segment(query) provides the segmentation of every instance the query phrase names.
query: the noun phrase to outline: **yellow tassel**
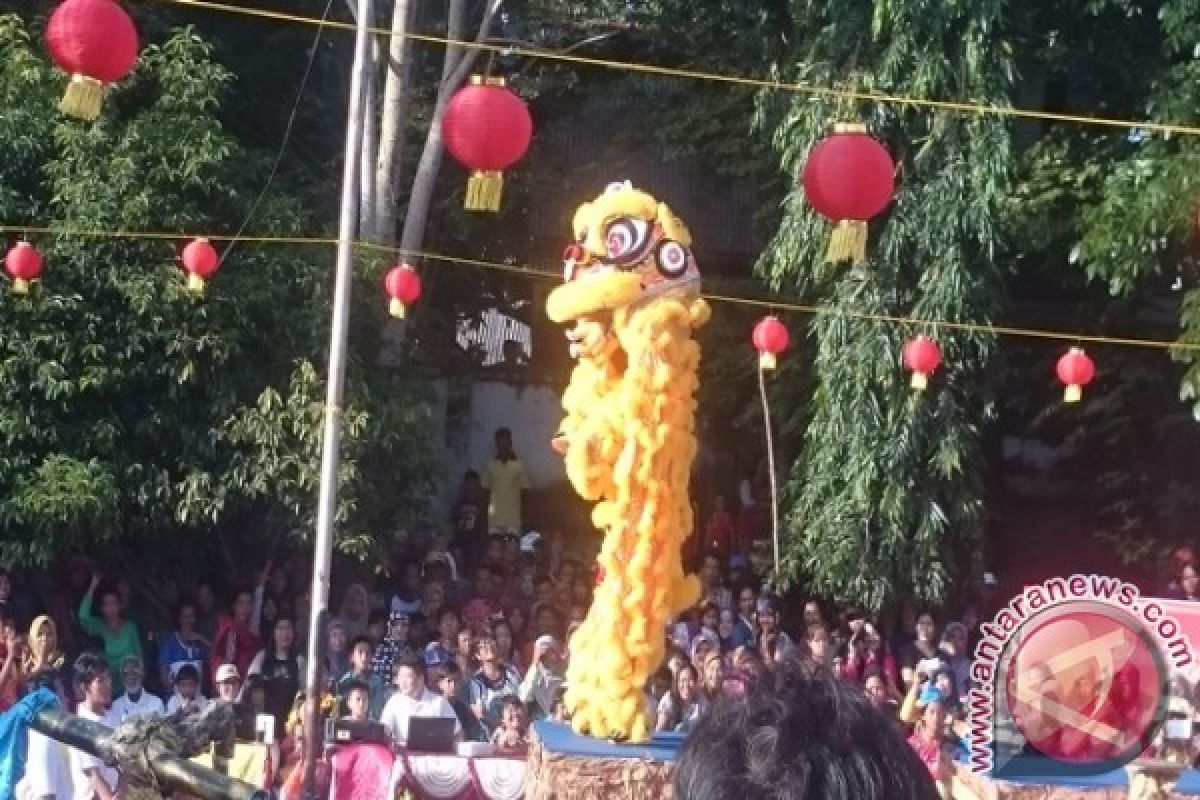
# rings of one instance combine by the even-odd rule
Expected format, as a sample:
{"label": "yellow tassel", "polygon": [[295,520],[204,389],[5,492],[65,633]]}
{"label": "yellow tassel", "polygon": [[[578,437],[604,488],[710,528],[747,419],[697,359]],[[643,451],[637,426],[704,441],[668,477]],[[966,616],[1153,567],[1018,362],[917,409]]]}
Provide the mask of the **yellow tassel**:
{"label": "yellow tassel", "polygon": [[1064,394],[1064,402],[1069,403],[1076,403],[1080,401],[1082,397],[1082,387],[1078,385],[1070,385],[1066,387]]}
{"label": "yellow tassel", "polygon": [[105,87],[103,83],[95,79],[82,75],[73,75],[60,104],[60,110],[67,115],[88,121],[93,121],[98,117],[102,106],[105,94]]}
{"label": "yellow tassel", "polygon": [[912,375],[910,384],[913,389],[920,391],[922,391],[926,389],[928,385],[928,376],[924,373],[914,372]]}
{"label": "yellow tassel", "polygon": [[838,222],[831,236],[825,260],[828,263],[838,263],[846,261],[856,264],[865,260],[868,231],[866,222],[854,220],[843,220]]}
{"label": "yellow tassel", "polygon": [[11,290],[14,295],[25,295],[29,293],[30,283],[28,280],[21,278],[14,278],[12,282]]}
{"label": "yellow tassel", "polygon": [[188,290],[197,296],[204,295],[206,286],[205,281],[201,276],[194,274],[189,274],[187,285]]}
{"label": "yellow tassel", "polygon": [[469,179],[464,207],[467,211],[483,211],[494,212],[499,211],[503,187],[503,173],[496,171],[477,171],[472,173]]}
{"label": "yellow tassel", "polygon": [[406,319],[406,306],[403,301],[397,298],[392,298],[389,303],[389,312],[392,317],[399,319]]}
{"label": "yellow tassel", "polygon": [[763,371],[771,371],[776,369],[777,365],[777,359],[775,353],[765,352],[760,352],[759,357],[759,368]]}

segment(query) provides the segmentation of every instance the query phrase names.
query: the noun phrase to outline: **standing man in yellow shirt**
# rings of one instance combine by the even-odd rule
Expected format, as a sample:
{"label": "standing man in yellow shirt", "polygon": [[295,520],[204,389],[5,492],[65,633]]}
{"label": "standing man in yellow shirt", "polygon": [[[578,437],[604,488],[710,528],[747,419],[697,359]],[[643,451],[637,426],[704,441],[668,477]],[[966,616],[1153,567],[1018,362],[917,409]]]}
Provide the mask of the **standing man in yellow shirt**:
{"label": "standing man in yellow shirt", "polygon": [[520,536],[522,524],[522,492],[530,487],[523,465],[514,453],[511,430],[501,427],[495,433],[496,455],[482,473],[482,486],[490,492],[488,512],[489,534]]}

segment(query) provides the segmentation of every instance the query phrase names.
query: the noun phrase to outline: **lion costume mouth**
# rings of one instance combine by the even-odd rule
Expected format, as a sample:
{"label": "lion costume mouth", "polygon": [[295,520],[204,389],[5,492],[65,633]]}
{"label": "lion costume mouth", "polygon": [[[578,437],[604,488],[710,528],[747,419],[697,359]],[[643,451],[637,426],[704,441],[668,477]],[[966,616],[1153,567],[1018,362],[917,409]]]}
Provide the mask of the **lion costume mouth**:
{"label": "lion costume mouth", "polygon": [[581,277],[553,289],[547,297],[547,314],[552,321],[560,324],[623,307],[635,302],[642,292],[641,279],[637,273],[612,270]]}

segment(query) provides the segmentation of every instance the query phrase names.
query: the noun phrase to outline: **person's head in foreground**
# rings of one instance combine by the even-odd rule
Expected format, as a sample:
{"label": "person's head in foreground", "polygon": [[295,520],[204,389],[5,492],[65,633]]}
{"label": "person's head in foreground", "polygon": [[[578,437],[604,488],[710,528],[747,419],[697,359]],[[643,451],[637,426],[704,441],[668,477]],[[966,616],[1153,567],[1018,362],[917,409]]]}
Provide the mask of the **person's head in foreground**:
{"label": "person's head in foreground", "polygon": [[928,772],[894,725],[885,724],[859,689],[803,664],[783,666],[775,675],[767,677],[741,702],[717,705],[697,722],[681,752],[674,777],[675,800],[936,800],[939,794]]}

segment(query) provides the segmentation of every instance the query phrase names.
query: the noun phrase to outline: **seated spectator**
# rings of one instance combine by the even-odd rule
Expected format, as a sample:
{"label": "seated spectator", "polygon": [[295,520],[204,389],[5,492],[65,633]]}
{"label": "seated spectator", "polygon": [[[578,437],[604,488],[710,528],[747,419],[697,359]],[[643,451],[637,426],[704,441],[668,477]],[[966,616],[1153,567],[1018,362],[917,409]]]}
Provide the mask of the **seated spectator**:
{"label": "seated spectator", "polygon": [[388,628],[390,623],[390,617],[389,613],[379,610],[372,610],[368,616],[368,621],[366,635],[370,640],[372,644],[372,649],[376,647],[384,641],[387,637]]}
{"label": "seated spectator", "polygon": [[477,643],[476,652],[480,666],[471,681],[470,690],[470,702],[471,710],[490,734],[500,725],[502,709],[501,704],[506,696],[518,696],[520,680],[512,667],[500,661],[494,639],[489,634],[480,638]]}
{"label": "seated spectator", "polygon": [[908,740],[912,748],[926,767],[930,775],[938,785],[943,797],[949,798],[954,773],[953,760],[946,746],[944,735],[946,719],[945,709],[941,695],[936,688],[929,686],[923,692],[917,702],[923,713]]}
{"label": "seated spectator", "polygon": [[874,667],[868,667],[865,672],[865,677],[862,683],[864,691],[871,706],[886,717],[894,720],[898,719],[898,708],[892,696],[888,681],[881,671]]}
{"label": "seated spectator", "polygon": [[276,717],[276,730],[285,730],[286,720],[301,685],[301,679],[305,672],[305,658],[300,653],[295,641],[295,630],[291,617],[279,616],[275,622],[269,645],[258,653],[250,665],[248,675],[260,675],[266,695],[267,712]]}
{"label": "seated spectator", "polygon": [[[329,622],[327,629],[327,650],[325,656],[325,672],[335,681],[349,670],[349,639],[345,623],[339,619],[334,619]],[[364,623],[362,632],[356,635],[365,635],[367,627]]]}
{"label": "seated spectator", "polygon": [[216,669],[215,684],[217,692],[217,700],[231,703],[238,702],[242,687],[240,676],[235,665],[231,664],[225,664]]}
{"label": "seated spectator", "polygon": [[159,697],[144,689],[144,672],[141,659],[133,654],[125,658],[121,670],[125,692],[112,703],[112,711],[121,722],[134,717],[152,715],[160,716],[166,713],[163,702]]}
{"label": "seated spectator", "polygon": [[344,717],[352,721],[366,721],[370,718],[370,690],[366,683],[357,680],[353,680],[342,686]]}
{"label": "seated spectator", "polygon": [[656,731],[690,732],[707,707],[703,695],[701,694],[696,670],[690,663],[681,667],[676,675],[673,688],[662,699],[657,710]]}
{"label": "seated spectator", "polygon": [[779,614],[769,598],[760,597],[757,602],[756,620],[758,627],[755,637],[758,643],[763,661],[768,664],[780,663],[791,655],[795,649],[795,644],[787,633],[779,629]]}
{"label": "seated spectator", "polygon": [[22,666],[24,674],[31,676],[44,671],[61,669],[66,661],[61,648],[57,627],[50,616],[42,615],[35,618],[30,626],[26,660]]}
{"label": "seated spectator", "polygon": [[501,661],[511,666],[520,674],[522,670],[523,661],[516,647],[515,633],[511,625],[503,615],[493,615],[490,624],[491,633],[496,642],[498,656]]}
{"label": "seated spectator", "polygon": [[436,688],[443,697],[449,702],[455,713],[463,730],[464,741],[483,742],[488,740],[483,727],[472,711],[467,701],[462,698],[464,694],[469,695],[469,690],[458,663],[452,661],[435,668],[431,668],[429,673],[431,680],[435,671],[437,672]]}
{"label": "seated spectator", "polygon": [[390,600],[389,610],[393,613],[413,614],[421,610],[421,581],[420,568],[418,564],[412,561],[405,563],[401,576],[400,586]]}
{"label": "seated spectator", "polygon": [[940,654],[954,675],[955,686],[964,691],[969,691],[970,685],[971,657],[967,650],[968,634],[966,627],[960,622],[952,622],[947,624],[943,632],[939,648]]}
{"label": "seated spectator", "polygon": [[[120,595],[115,584],[101,585],[100,575],[93,575],[90,586],[82,598],[78,612],[79,623],[84,632],[101,640],[103,644],[105,658],[110,670],[110,689],[121,677],[121,667],[127,656],[135,656],[140,660],[142,655],[140,634],[136,626],[122,616]],[[95,616],[93,610],[94,598],[100,609],[100,617]]]}
{"label": "seated spectator", "polygon": [[916,681],[916,667],[919,662],[939,656],[937,640],[937,630],[933,615],[926,610],[917,614],[914,624],[915,638],[904,645],[898,654],[901,670],[901,676],[906,688],[912,689]]}
{"label": "seated spectator", "polygon": [[6,607],[0,610],[0,712],[7,710],[19,699],[24,683],[22,668],[25,657],[26,644],[22,635],[18,633],[15,619]]}
{"label": "seated spectator", "polygon": [[463,731],[453,708],[445,698],[429,690],[425,684],[426,667],[423,661],[415,657],[408,657],[397,662],[394,682],[397,690],[386,703],[381,716],[381,722],[388,730],[394,742],[403,748],[407,744],[408,726],[409,719],[413,717],[442,717],[456,720],[456,740],[461,741]]}
{"label": "seated spectator", "polygon": [[757,649],[750,645],[746,645],[737,649],[734,653],[732,659],[732,674],[731,679],[741,685],[734,693],[738,696],[744,696],[754,689],[767,671],[767,667]]}
{"label": "seated spectator", "polygon": [[709,602],[704,604],[701,608],[700,620],[701,630],[711,634],[719,639],[720,618],[722,610],[717,608],[715,604]]}
{"label": "seated spectator", "polygon": [[[74,662],[74,680],[76,695],[81,700],[75,712],[80,718],[114,728],[121,723],[117,715],[109,709],[112,698],[112,678],[106,659],[93,652],[85,652]],[[119,775],[115,768],[107,766],[101,758],[70,747],[71,779],[75,787],[75,798],[96,800],[115,800],[119,797],[118,790]]]}
{"label": "seated spectator", "polygon": [[675,676],[668,666],[663,666],[650,676],[645,689],[647,718],[651,720],[657,720],[657,710],[663,697],[669,693],[674,684]]}
{"label": "seated spectator", "polygon": [[427,645],[425,649],[425,656],[426,664],[439,664],[458,659],[458,636],[460,628],[460,619],[456,609],[449,607],[444,607],[437,618],[438,626],[438,638]]}
{"label": "seated spectator", "polygon": [[168,701],[166,709],[168,714],[179,712],[184,714],[201,713],[207,706],[210,701],[200,692],[200,674],[191,664],[180,667],[175,676],[174,686],[175,692]]}
{"label": "seated spectator", "polygon": [[724,660],[718,652],[711,652],[706,658],[703,664],[701,692],[706,703],[710,705],[724,698],[725,694],[725,682],[726,676]]}
{"label": "seated spectator", "polygon": [[533,719],[541,719],[551,714],[555,696],[565,680],[561,649],[558,642],[551,636],[542,636],[535,642],[532,663],[519,687],[519,697],[527,706]]}
{"label": "seated spectator", "polygon": [[[459,665],[464,675],[474,675],[480,666],[476,653],[476,637],[473,629],[465,627],[459,630],[456,649],[457,655],[455,659]],[[480,635],[490,637],[490,631],[483,630]]]}
{"label": "seated spectator", "polygon": [[730,609],[719,611],[719,618],[717,632],[720,645],[720,649],[723,654],[729,654],[744,643],[743,638],[738,635],[739,620],[735,611]]}
{"label": "seated spectator", "polygon": [[805,644],[807,648],[808,659],[823,669],[833,669],[836,650],[829,630],[822,625],[815,625],[807,629]]}
{"label": "seated spectator", "polygon": [[[337,685],[339,695],[344,698],[348,686],[358,683],[368,686],[370,718],[378,720],[381,714],[383,706],[387,698],[387,686],[373,665],[371,640],[365,635],[354,639],[350,648],[350,669],[340,677]],[[404,655],[411,656],[412,652],[410,647]],[[390,662],[394,665],[396,659],[392,658]]]}
{"label": "seated spectator", "polygon": [[[382,641],[376,645],[371,660],[371,670],[382,685],[389,683],[394,672],[394,666],[399,660],[415,654],[410,641],[410,616],[403,612],[391,612],[386,633]],[[363,639],[359,638],[355,640],[355,648]],[[371,645],[368,639],[367,646]],[[359,680],[363,677],[360,673]]]}
{"label": "seated spectator", "polygon": [[691,664],[699,673],[703,668],[704,664],[711,654],[720,652],[719,644],[716,635],[702,628],[700,632],[693,638],[690,649],[691,657]]}
{"label": "seated spectator", "polygon": [[209,657],[209,643],[205,642],[197,630],[198,615],[196,605],[191,600],[183,600],[176,609],[176,629],[162,640],[158,652],[158,663],[161,686],[168,687],[173,685],[175,675],[179,668],[188,664],[193,665],[201,676],[206,674]]}
{"label": "seated spectator", "polygon": [[732,592],[723,585],[722,566],[723,560],[716,554],[705,554],[700,574],[702,585],[702,604],[713,603],[718,609],[733,608]]}
{"label": "seated spectator", "polygon": [[500,722],[492,734],[491,741],[497,748],[500,753],[508,755],[522,753],[528,748],[528,718],[524,704],[514,695],[509,695],[500,700],[501,710],[501,717]]}
{"label": "seated spectator", "polygon": [[219,618],[216,637],[213,641],[212,663],[214,670],[221,665],[228,663],[236,666],[240,675],[248,675],[250,667],[261,647],[259,631],[259,617],[261,600],[263,596],[263,587],[259,586],[258,590],[240,589],[234,593],[230,614]]}
{"label": "seated spectator", "polygon": [[740,703],[723,704],[697,722],[681,751],[673,779],[675,800],[935,800],[938,796],[932,781],[897,729],[882,725],[859,690],[801,666],[788,666]]}
{"label": "seated spectator", "polygon": [[890,698],[898,698],[903,696],[899,688],[899,674],[895,659],[889,651],[883,638],[873,622],[867,621],[851,636],[848,645],[848,654],[841,676],[844,680],[863,686],[869,672],[876,672],[886,683]]}

